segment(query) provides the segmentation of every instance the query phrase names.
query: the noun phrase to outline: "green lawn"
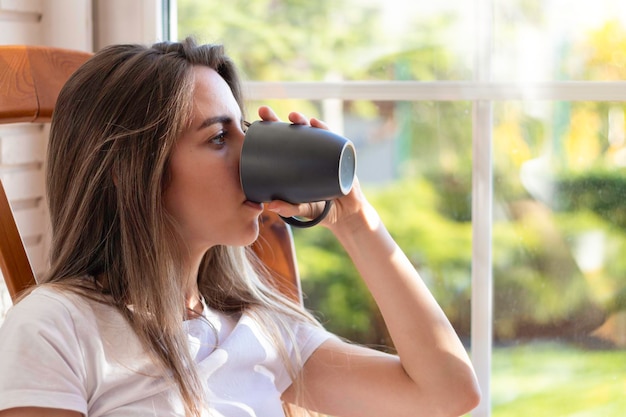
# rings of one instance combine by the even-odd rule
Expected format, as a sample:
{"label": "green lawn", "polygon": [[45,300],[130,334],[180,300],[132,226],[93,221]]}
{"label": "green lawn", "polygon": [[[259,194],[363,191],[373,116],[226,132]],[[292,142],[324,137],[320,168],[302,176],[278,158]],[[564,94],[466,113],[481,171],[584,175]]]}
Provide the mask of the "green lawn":
{"label": "green lawn", "polygon": [[512,347],[495,347],[493,353],[491,389],[492,417],[626,417],[626,350],[604,351],[585,350],[565,345],[555,344],[531,344]]}

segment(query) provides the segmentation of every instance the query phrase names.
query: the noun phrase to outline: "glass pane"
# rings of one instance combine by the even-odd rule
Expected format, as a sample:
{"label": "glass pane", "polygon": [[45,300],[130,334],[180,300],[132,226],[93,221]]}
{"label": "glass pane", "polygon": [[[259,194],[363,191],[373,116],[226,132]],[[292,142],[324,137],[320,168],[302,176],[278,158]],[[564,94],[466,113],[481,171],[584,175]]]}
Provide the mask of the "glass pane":
{"label": "glass pane", "polygon": [[494,305],[493,416],[622,416],[626,407],[626,279],[626,205],[626,164],[625,103],[557,102],[507,102],[495,105],[494,116],[494,222],[493,237]]}
{"label": "glass pane", "polygon": [[600,81],[623,80],[626,75],[626,3],[622,0],[598,0],[594,1],[550,0],[535,1],[519,0],[494,0],[494,51],[493,74],[496,81],[524,81],[579,80]]}
{"label": "glass pane", "polygon": [[471,79],[471,40],[472,2],[453,0],[440,0],[436,2],[415,2],[400,0],[320,0],[309,2],[265,0],[240,0],[220,1],[198,0],[178,0],[178,39],[192,35],[204,42],[217,42],[226,44],[228,52],[241,67],[248,79],[265,81],[378,80],[451,80]]}

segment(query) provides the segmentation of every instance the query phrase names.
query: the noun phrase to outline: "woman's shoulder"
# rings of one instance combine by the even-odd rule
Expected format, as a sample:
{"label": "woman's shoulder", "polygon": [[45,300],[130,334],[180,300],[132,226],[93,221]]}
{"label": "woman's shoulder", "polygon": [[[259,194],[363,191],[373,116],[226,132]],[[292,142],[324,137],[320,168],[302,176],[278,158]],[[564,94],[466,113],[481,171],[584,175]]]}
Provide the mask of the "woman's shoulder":
{"label": "woman's shoulder", "polygon": [[25,324],[31,324],[38,327],[51,325],[58,326],[65,322],[69,325],[78,321],[90,321],[93,315],[93,301],[69,289],[59,285],[51,284],[40,284],[32,290],[9,309],[5,317],[5,322],[15,322]]}
{"label": "woman's shoulder", "polygon": [[40,311],[64,310],[69,312],[75,310],[82,310],[88,302],[86,298],[69,289],[59,285],[53,284],[39,284],[13,306],[12,309],[26,310],[35,312]]}

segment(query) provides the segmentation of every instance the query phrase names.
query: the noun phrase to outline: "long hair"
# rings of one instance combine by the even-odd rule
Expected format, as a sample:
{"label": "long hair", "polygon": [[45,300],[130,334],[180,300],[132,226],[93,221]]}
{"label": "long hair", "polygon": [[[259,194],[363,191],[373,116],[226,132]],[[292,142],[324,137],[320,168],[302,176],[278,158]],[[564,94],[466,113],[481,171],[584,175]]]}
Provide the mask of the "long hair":
{"label": "long hair", "polygon": [[[213,68],[228,84],[243,113],[243,102],[239,77],[235,67],[220,45],[199,45],[189,38],[182,42],[161,42],[149,47],[131,44],[110,46],[99,51],[72,75],[59,95],[52,121],[46,169],[46,187],[52,230],[50,268],[42,282],[64,287],[98,301],[112,305],[126,318],[146,349],[162,367],[164,375],[170,375],[178,386],[187,416],[199,416],[208,399],[204,398],[202,386],[189,353],[182,323],[185,313],[182,270],[181,237],[175,223],[164,208],[163,193],[168,184],[168,162],[175,142],[191,120],[194,83],[192,68],[195,64]],[[280,330],[292,337],[286,317],[315,322],[308,313],[274,291],[256,266],[248,248],[218,246],[207,250],[198,275],[198,287],[210,307],[225,312],[246,312],[256,316],[265,327],[288,365],[287,356],[280,340]],[[293,378],[298,378],[293,369],[288,367]]]}

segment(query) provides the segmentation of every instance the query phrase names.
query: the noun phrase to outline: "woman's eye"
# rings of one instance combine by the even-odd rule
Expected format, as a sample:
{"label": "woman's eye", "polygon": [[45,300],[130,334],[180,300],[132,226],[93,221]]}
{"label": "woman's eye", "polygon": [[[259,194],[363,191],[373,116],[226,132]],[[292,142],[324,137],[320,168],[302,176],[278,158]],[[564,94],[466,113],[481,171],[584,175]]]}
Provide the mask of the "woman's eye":
{"label": "woman's eye", "polygon": [[224,145],[225,143],[225,139],[226,133],[222,131],[217,135],[213,137],[209,140],[210,143],[216,145]]}

